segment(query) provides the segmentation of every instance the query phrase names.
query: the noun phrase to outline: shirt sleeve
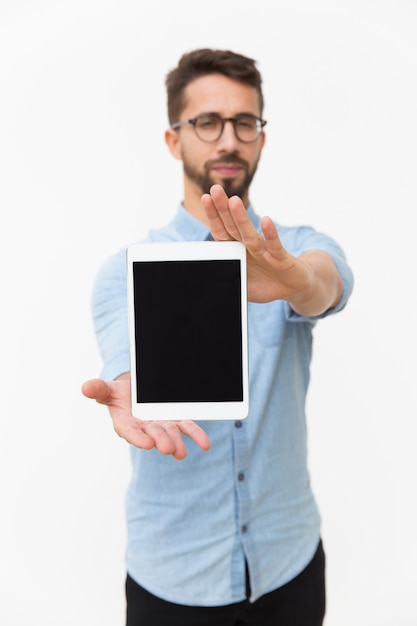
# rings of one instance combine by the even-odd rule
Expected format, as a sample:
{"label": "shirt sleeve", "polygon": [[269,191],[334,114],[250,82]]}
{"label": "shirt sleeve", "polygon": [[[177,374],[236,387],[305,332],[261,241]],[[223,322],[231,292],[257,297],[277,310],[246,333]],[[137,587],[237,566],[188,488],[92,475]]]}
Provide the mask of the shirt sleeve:
{"label": "shirt sleeve", "polygon": [[97,275],[93,286],[92,301],[92,310],[94,327],[99,348],[103,362],[103,367],[99,377],[105,380],[113,380],[122,374],[130,371],[130,363],[128,329],[127,281],[126,276],[126,250],[122,249],[116,254],[109,258],[107,262],[101,267]]}
{"label": "shirt sleeve", "polygon": [[331,308],[319,315],[311,317],[302,316],[297,313],[286,302],[286,317],[289,321],[300,322],[308,320],[313,321],[318,320],[341,311],[346,305],[352,292],[354,283],[353,273],[347,262],[345,254],[339,244],[329,236],[316,231],[312,227],[302,226],[293,231],[293,238],[291,242],[286,243],[284,238],[283,245],[295,256],[299,256],[304,252],[314,250],[320,250],[326,252],[331,256],[342,279],[343,285],[343,290],[341,298],[337,305]]}

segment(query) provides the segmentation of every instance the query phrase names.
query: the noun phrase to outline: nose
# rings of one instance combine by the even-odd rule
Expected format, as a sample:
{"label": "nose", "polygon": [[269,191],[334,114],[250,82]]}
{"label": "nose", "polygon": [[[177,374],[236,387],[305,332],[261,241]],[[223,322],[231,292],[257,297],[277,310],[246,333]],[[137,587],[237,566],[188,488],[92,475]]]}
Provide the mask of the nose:
{"label": "nose", "polygon": [[234,128],[233,122],[229,120],[225,120],[222,134],[218,141],[218,148],[225,151],[230,152],[236,151],[240,143],[236,136]]}

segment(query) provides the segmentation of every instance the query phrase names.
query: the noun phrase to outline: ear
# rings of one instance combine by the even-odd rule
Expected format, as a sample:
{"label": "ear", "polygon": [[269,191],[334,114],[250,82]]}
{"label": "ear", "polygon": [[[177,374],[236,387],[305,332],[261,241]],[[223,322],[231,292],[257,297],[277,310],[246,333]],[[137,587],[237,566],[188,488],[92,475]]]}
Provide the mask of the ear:
{"label": "ear", "polygon": [[182,160],[181,148],[179,138],[179,133],[170,128],[165,131],[165,141],[173,157],[179,160]]}

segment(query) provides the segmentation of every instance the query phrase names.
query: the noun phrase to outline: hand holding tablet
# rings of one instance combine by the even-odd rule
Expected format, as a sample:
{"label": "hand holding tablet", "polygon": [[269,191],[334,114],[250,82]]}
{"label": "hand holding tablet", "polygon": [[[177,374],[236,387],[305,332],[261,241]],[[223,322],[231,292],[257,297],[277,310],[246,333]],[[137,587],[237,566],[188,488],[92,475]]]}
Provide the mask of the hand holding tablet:
{"label": "hand holding tablet", "polygon": [[155,449],[165,455],[171,455],[178,460],[184,459],[187,455],[187,449],[183,436],[186,436],[195,442],[202,450],[206,451],[210,449],[210,441],[204,430],[196,423],[191,420],[163,421],[143,421],[133,416],[131,410],[130,375],[128,373],[121,375],[118,379],[111,381],[105,381],[101,379],[91,379],[82,384],[82,393],[87,397],[95,400],[99,403],[107,406],[113,422],[114,429],[119,436],[135,447],[147,450]]}

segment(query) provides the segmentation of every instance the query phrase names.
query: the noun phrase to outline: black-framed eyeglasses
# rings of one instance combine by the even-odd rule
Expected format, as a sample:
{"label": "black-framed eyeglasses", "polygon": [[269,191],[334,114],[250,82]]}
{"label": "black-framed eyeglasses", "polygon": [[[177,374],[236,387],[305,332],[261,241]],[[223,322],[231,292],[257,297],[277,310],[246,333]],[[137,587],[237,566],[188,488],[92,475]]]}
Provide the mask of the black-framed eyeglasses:
{"label": "black-framed eyeglasses", "polygon": [[260,137],[263,128],[267,122],[260,118],[250,114],[240,114],[234,117],[223,118],[217,113],[202,114],[193,118],[174,123],[170,128],[177,129],[182,126],[190,124],[193,125],[196,134],[203,142],[214,142],[220,139],[224,129],[225,123],[229,121],[233,124],[235,135],[238,140],[244,143],[251,143],[255,141]]}

